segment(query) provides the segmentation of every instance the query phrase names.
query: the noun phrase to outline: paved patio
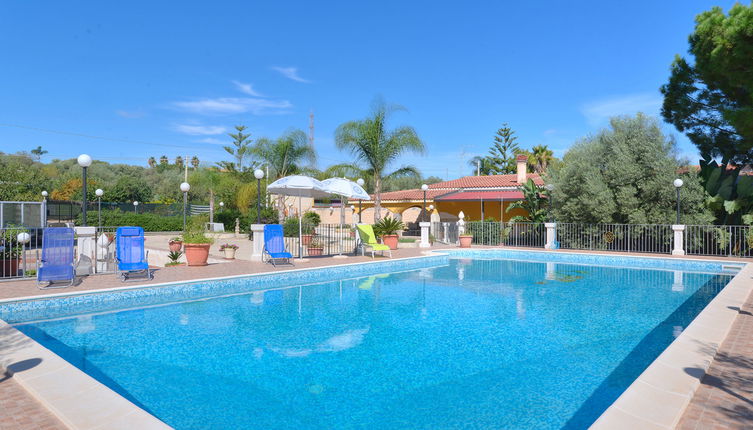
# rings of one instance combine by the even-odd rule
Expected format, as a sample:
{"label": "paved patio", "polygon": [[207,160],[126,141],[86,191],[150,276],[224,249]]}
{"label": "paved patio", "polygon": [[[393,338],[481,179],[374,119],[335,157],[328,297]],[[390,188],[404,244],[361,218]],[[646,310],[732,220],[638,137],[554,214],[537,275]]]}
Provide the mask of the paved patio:
{"label": "paved patio", "polygon": [[[752,428],[753,415],[753,335],[753,295],[751,295],[737,317],[735,324],[716,357],[678,427],[683,430]],[[83,278],[73,287],[57,290],[39,290],[34,281],[0,282],[0,299],[38,296],[59,293],[74,293],[126,286],[137,286],[149,283],[176,282],[196,279],[288,270],[290,266],[275,268],[270,265],[242,260],[199,267],[180,266],[168,268],[157,268],[154,281],[137,281],[124,284],[114,275],[98,275]],[[0,375],[0,430],[21,429],[58,429],[66,427],[10,377]],[[346,258],[308,258],[306,262],[297,262],[295,268],[320,267],[368,261],[372,261],[371,257],[350,256]],[[421,256],[425,249],[409,249],[393,251],[394,258]],[[434,246],[433,250],[449,248]],[[738,261],[750,260],[728,259]]]}

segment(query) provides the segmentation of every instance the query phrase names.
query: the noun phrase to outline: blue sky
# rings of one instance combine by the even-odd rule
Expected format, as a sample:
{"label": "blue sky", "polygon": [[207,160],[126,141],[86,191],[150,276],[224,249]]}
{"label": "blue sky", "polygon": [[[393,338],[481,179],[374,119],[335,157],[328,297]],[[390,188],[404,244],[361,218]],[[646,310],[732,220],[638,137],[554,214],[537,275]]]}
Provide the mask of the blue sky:
{"label": "blue sky", "polygon": [[[426,156],[408,156],[402,162],[415,164],[427,176],[455,177],[468,173],[467,160],[486,151],[496,130],[506,121],[517,132],[522,148],[545,143],[560,157],[573,142],[605,125],[610,115],[644,112],[657,115],[662,100],[657,89],[666,81],[674,54],[685,54],[695,15],[717,4],[727,10],[733,1],[679,1],[472,2],[402,1],[260,2],[185,1],[181,2],[5,2],[0,13],[0,94],[0,151],[11,152],[42,146],[50,152],[45,159],[74,157],[85,151],[97,159],[143,165],[149,156],[197,155],[206,162],[226,159],[221,145],[235,124],[246,124],[254,137],[276,137],[292,126],[307,131],[309,110],[314,110],[319,167],[351,158],[334,147],[333,131],[341,122],[364,117],[375,95],[407,107],[408,111],[394,116],[393,125],[412,124],[428,146]],[[697,159],[696,150],[683,136],[677,136],[682,154]],[[108,138],[102,139],[46,132],[40,129]]]}

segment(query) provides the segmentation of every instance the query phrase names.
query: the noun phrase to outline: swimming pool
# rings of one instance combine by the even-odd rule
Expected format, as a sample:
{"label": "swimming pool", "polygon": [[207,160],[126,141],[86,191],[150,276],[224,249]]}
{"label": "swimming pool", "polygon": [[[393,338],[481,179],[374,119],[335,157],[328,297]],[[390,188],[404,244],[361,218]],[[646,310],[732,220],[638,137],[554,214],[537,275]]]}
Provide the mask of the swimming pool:
{"label": "swimming pool", "polygon": [[539,253],[473,251],[422,259],[211,282],[5,305],[0,305],[0,317],[90,375],[175,428],[583,428],[592,423],[673,340],[733,276],[718,263],[585,256]]}

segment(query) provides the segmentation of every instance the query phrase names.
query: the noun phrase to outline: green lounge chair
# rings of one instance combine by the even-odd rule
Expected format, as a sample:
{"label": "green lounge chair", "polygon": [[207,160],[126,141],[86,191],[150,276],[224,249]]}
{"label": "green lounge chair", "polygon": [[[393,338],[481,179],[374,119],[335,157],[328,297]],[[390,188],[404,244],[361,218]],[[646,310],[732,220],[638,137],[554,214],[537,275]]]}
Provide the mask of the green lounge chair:
{"label": "green lounge chair", "polygon": [[386,250],[389,254],[390,258],[392,258],[391,249],[386,245],[377,243],[375,234],[371,225],[365,224],[356,225],[359,236],[362,255],[365,255],[365,248],[369,246],[373,259],[375,251],[381,251],[383,256]]}

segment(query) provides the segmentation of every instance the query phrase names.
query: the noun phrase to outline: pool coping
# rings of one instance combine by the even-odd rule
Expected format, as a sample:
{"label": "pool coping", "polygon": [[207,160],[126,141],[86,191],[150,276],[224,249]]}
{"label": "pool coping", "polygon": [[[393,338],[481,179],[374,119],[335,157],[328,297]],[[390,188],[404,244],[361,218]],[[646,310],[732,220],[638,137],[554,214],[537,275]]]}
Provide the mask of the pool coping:
{"label": "pool coping", "polygon": [[[730,330],[740,308],[753,290],[753,282],[748,282],[753,276],[753,263],[734,261],[742,268],[717,296],[711,301],[691,323],[597,420],[591,427],[597,429],[671,429],[677,425],[717,352]],[[4,345],[17,345],[15,350],[10,347],[0,348],[0,369],[6,369],[17,382],[67,426],[74,429],[124,428],[165,429],[168,425],[85,373],[0,319],[0,338]],[[289,269],[280,271],[198,279],[143,285],[124,286],[83,292],[67,292],[0,300],[0,304],[33,300],[47,300],[63,297],[166,286],[170,285],[244,278],[273,274],[326,269],[334,266],[321,266]],[[452,254],[454,249],[426,250],[421,256],[339,264],[335,266],[366,265]],[[551,253],[584,255],[578,252],[501,248],[475,248],[474,251],[507,251]],[[591,252],[586,255],[620,256],[633,258],[684,259],[676,256],[638,256],[626,254]],[[694,258],[687,261],[708,261],[730,263],[729,260],[702,259]],[[26,368],[20,363],[36,363]]]}

